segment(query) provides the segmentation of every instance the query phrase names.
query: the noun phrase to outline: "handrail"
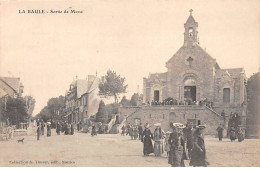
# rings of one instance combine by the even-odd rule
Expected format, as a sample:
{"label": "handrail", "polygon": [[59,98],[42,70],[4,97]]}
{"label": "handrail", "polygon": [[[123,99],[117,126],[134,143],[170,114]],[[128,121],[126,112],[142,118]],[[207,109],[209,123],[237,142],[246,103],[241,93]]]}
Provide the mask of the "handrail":
{"label": "handrail", "polygon": [[115,121],[116,115],[114,115],[108,124],[108,133],[110,131],[112,127],[115,123]]}
{"label": "handrail", "polygon": [[119,132],[125,123],[128,117],[132,116],[134,113],[138,112],[141,108],[142,107],[138,107],[135,111],[123,119],[123,120],[117,128]]}
{"label": "handrail", "polygon": [[221,115],[221,114],[218,113],[212,109],[207,106],[204,107],[206,108],[219,116],[223,117]]}

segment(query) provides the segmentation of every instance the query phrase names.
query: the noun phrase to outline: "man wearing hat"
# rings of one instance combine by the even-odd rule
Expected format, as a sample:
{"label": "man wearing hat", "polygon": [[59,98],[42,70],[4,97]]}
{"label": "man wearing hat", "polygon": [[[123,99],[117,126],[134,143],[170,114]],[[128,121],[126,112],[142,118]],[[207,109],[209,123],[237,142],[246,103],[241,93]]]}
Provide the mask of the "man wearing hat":
{"label": "man wearing hat", "polygon": [[206,150],[204,140],[204,133],[203,135],[204,129],[207,127],[204,125],[198,125],[196,128],[196,130],[193,135],[193,141],[194,141],[192,150],[191,155],[190,166],[194,166],[194,167],[198,166],[202,166],[205,167],[209,165],[209,164],[206,160]]}
{"label": "man wearing hat", "polygon": [[139,140],[141,140],[142,132],[143,132],[142,123],[140,123],[139,127],[138,125],[138,130]]}

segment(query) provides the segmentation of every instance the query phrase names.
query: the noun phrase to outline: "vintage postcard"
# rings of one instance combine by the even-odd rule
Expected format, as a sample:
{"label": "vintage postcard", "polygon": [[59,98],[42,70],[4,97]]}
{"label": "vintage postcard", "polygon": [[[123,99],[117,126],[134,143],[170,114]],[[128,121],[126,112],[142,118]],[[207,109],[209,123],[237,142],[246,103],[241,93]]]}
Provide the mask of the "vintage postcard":
{"label": "vintage postcard", "polygon": [[259,111],[260,81],[260,0],[228,0],[224,1],[210,0],[131,0],[89,0],[85,1],[45,0],[30,1],[0,0],[0,167],[7,167],[260,167],[260,115]]}

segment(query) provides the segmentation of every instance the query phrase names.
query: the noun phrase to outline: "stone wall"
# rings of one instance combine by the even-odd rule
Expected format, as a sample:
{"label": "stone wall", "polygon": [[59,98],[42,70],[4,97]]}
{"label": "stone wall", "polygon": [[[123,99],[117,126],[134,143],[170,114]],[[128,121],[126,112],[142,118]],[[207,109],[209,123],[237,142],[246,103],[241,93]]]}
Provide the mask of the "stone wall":
{"label": "stone wall", "polygon": [[136,119],[139,119],[142,124],[149,123],[151,126],[151,131],[155,130],[153,125],[156,123],[161,123],[162,125],[162,129],[167,132],[170,128],[170,122],[179,122],[185,124],[186,124],[187,120],[188,119],[192,118],[196,118],[201,120],[201,124],[205,124],[208,126],[205,130],[205,134],[212,135],[216,135],[216,129],[219,124],[220,123],[224,123],[224,119],[220,116],[204,107],[200,106],[144,106],[140,107],[120,107],[119,111],[120,115],[120,120],[122,120],[126,117],[126,124],[130,123],[135,125]]}

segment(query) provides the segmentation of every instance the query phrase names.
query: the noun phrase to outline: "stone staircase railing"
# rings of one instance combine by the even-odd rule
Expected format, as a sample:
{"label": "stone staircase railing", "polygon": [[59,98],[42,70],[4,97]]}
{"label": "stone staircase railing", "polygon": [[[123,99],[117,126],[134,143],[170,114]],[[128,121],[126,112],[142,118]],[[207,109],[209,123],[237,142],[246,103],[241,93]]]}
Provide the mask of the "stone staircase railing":
{"label": "stone staircase railing", "polygon": [[115,123],[116,119],[116,115],[114,115],[108,124],[108,132],[109,132]]}
{"label": "stone staircase railing", "polygon": [[126,125],[126,122],[127,118],[131,116],[137,112],[142,108],[140,107],[138,108],[134,111],[134,112],[130,114],[126,117],[124,118],[122,122],[121,122],[117,128],[120,133],[121,131],[121,127],[122,129],[123,125]]}
{"label": "stone staircase railing", "polygon": [[218,113],[212,109],[207,106],[204,107],[209,110],[219,116],[222,117],[221,114]]}
{"label": "stone staircase railing", "polygon": [[126,123],[126,119],[125,117],[121,123],[120,123],[118,127],[117,127],[119,132],[121,132],[122,127],[127,124],[124,123]]}

